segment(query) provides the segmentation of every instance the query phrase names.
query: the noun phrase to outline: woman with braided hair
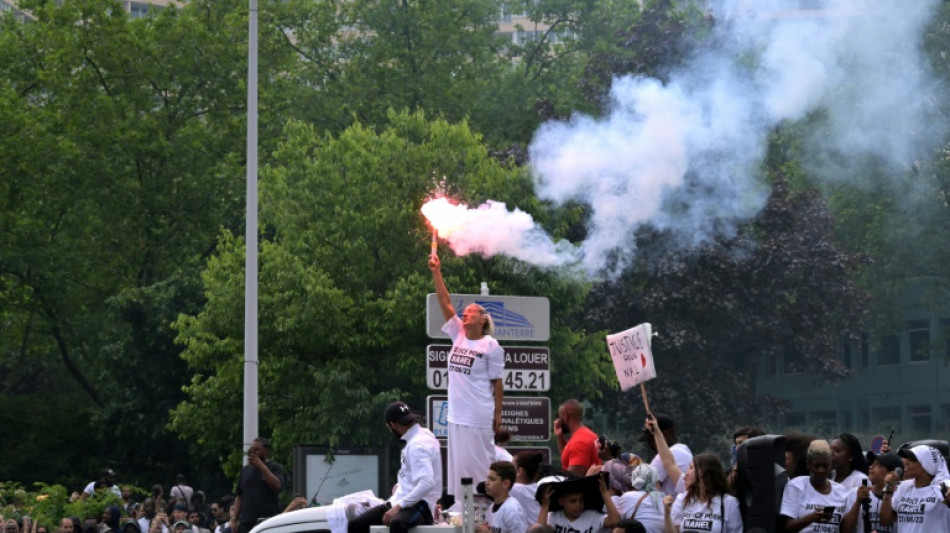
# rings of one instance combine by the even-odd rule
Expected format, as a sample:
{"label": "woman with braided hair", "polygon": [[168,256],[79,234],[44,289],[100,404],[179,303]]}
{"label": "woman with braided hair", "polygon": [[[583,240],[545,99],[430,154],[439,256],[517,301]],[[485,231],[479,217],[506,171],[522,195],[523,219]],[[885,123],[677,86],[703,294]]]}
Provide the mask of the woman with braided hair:
{"label": "woman with braided hair", "polygon": [[833,474],[832,480],[844,486],[850,493],[867,481],[868,465],[859,440],[852,434],[843,433],[836,437],[831,444],[831,455]]}

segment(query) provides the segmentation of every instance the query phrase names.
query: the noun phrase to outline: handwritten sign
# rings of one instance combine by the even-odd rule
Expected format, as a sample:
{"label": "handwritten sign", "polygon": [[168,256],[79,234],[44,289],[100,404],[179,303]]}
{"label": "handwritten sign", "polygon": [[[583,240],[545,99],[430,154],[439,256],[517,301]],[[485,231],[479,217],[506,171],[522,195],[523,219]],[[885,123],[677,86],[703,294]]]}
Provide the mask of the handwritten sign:
{"label": "handwritten sign", "polygon": [[616,334],[611,334],[606,337],[612,360],[621,386],[621,390],[625,391],[636,385],[657,377],[650,343],[652,332],[651,323],[644,323],[637,326]]}

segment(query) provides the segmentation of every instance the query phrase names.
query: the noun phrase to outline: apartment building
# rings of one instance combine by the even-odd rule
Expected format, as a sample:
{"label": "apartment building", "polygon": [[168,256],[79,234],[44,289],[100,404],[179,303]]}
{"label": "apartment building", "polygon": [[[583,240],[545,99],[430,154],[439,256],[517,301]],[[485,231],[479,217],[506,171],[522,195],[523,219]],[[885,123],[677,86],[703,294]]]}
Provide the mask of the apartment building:
{"label": "apartment building", "polygon": [[791,410],[782,420],[772,421],[780,428],[809,428],[826,431],[828,435],[841,431],[887,434],[893,428],[899,433],[935,436],[946,435],[950,427],[950,310],[941,313],[920,305],[926,295],[920,286],[909,289],[905,295],[905,307],[900,331],[875,341],[864,339],[857,344],[843,343],[837,356],[853,373],[852,377],[838,382],[822,383],[818,376],[794,371],[794,361],[779,357],[764,358],[760,363],[756,383],[757,393],[771,395],[791,402]]}

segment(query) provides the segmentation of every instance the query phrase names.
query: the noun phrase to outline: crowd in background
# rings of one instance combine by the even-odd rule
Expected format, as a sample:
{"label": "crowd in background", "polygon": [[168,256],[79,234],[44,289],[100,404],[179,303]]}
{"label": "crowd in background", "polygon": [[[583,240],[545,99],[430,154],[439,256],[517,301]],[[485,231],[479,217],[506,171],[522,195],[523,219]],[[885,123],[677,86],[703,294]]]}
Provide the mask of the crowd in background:
{"label": "crowd in background", "polygon": [[[487,473],[489,495],[504,501],[510,498],[531,525],[518,531],[489,527],[488,533],[566,533],[585,524],[592,530],[613,529],[615,533],[659,533],[768,531],[743,526],[745,510],[736,497],[752,473],[743,471],[744,448],[768,438],[759,427],[747,427],[736,430],[732,465],[725,465],[715,453],[694,453],[679,440],[673,419],[659,414],[646,419],[640,439],[655,454],[649,461],[632,453],[624,453],[618,444],[586,427],[579,403],[572,399],[561,406],[556,426],[561,465],[547,465],[540,451],[522,451],[513,455],[498,445],[493,466]],[[937,440],[908,443],[893,451],[886,442],[878,453],[867,451],[857,437],[844,433],[829,439],[795,433],[781,437],[787,483],[782,479],[775,531],[818,533],[950,533],[950,473],[946,467],[950,444]],[[234,495],[224,495],[209,503],[202,491],[193,489],[180,474],[166,494],[163,485],[155,484],[146,498],[136,499],[130,487],[117,485],[114,470],[105,469],[100,478],[70,496],[70,501],[102,497],[112,500],[98,516],[64,516],[56,523],[41,523],[26,515],[2,519],[3,533],[241,533]],[[283,483],[278,464],[253,460],[246,470],[274,471]],[[298,496],[283,511],[305,508],[308,502]],[[504,442],[505,434],[500,432],[497,440]]]}
{"label": "crowd in background", "polygon": [[17,513],[17,517],[0,517],[3,527],[3,533],[218,533],[230,533],[232,528],[230,512],[234,499],[232,495],[225,495],[210,503],[206,499],[204,492],[190,487],[184,475],[179,474],[167,493],[161,484],[152,485],[149,496],[136,499],[131,486],[116,484],[116,473],[111,469],[104,469],[97,480],[89,483],[82,491],[73,492],[69,497],[69,503],[92,498],[103,499],[108,501],[101,513],[94,516],[64,516],[55,523],[46,523],[23,513]]}

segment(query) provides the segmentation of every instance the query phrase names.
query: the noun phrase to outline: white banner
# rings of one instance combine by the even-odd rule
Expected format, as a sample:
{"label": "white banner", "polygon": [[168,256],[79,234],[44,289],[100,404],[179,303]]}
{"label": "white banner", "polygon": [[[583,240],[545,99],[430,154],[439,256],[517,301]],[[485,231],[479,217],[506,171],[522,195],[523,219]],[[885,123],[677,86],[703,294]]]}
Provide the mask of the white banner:
{"label": "white banner", "polygon": [[656,372],[650,343],[651,341],[652,329],[650,323],[644,323],[619,333],[606,336],[612,360],[623,392],[633,387],[656,377]]}

